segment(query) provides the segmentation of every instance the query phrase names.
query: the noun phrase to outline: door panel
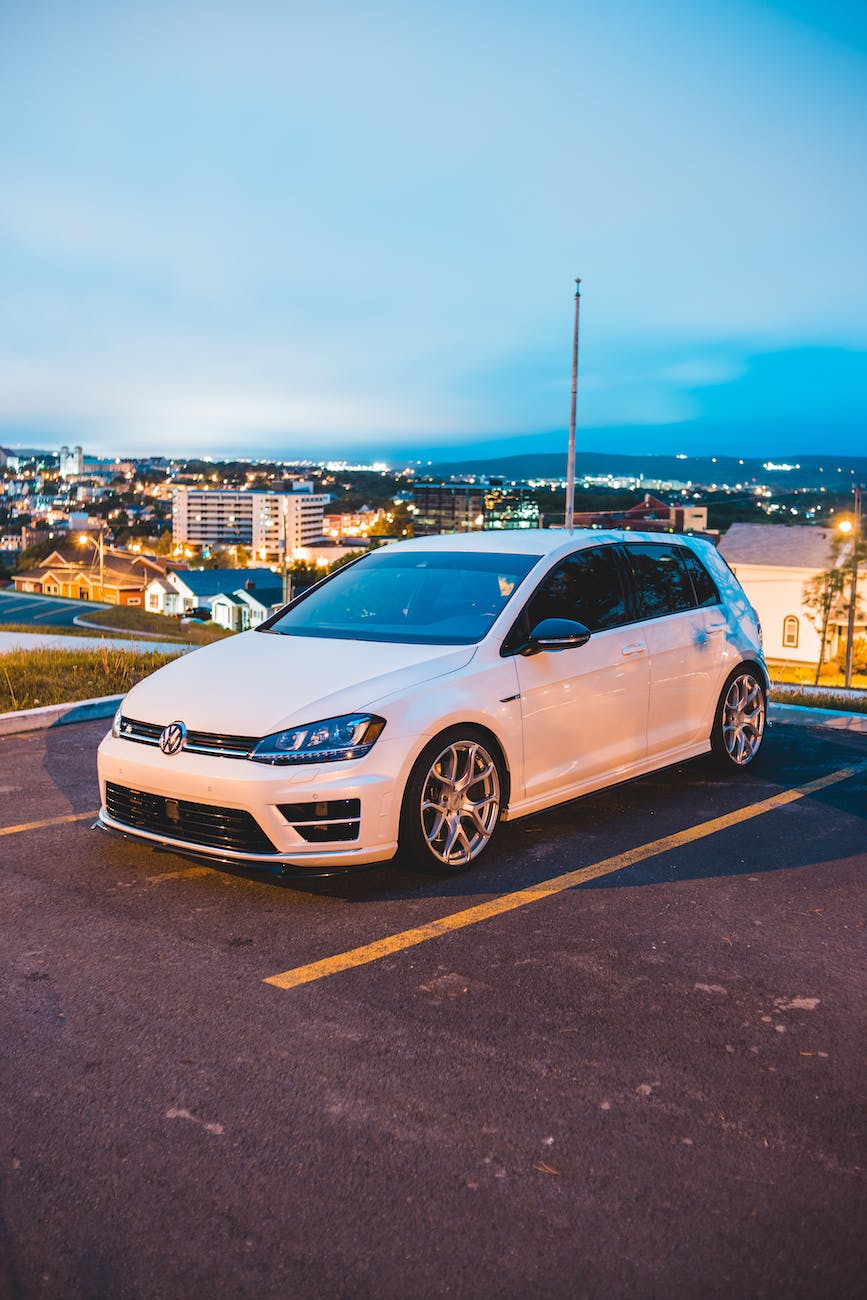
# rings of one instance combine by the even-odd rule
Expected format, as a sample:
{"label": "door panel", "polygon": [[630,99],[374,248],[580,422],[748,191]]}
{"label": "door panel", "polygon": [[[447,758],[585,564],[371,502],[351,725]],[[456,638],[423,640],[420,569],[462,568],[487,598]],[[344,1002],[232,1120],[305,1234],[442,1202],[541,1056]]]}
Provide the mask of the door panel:
{"label": "door panel", "polygon": [[650,661],[650,687],[647,741],[647,756],[661,755],[706,738],[708,712],[718,679],[725,647],[723,610],[718,606],[698,608],[699,602],[713,599],[714,589],[711,581],[709,591],[697,591],[693,557],[680,544],[660,543],[626,543],[624,548],[632,570],[638,614],[647,639]]}
{"label": "door panel", "polygon": [[707,635],[705,610],[692,610],[652,620],[643,625],[650,654],[650,699],[648,717],[647,752],[650,757],[700,740],[706,723],[709,699],[718,678],[719,653],[725,638]]}
{"label": "door panel", "polygon": [[631,625],[621,560],[614,545],[602,545],[582,549],[565,558],[544,578],[525,610],[523,625],[525,635],[544,618],[568,618],[583,624],[592,632],[589,642],[578,648],[516,657],[523,716],[525,791],[528,797],[576,788],[599,774],[617,774],[644,758],[649,687],[649,669],[646,638],[642,628]]}
{"label": "door panel", "polygon": [[599,774],[617,773],[640,761],[645,755],[649,681],[649,665],[646,642],[642,629],[626,627],[594,634],[585,646],[561,652],[516,658],[523,716],[525,793],[528,798],[561,789],[568,790]]}

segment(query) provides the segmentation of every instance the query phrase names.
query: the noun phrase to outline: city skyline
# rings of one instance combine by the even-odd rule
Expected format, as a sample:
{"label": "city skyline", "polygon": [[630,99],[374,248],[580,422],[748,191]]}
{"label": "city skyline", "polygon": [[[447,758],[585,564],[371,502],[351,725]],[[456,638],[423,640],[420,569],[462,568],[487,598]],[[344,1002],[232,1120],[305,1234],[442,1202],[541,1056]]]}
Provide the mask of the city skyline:
{"label": "city skyline", "polygon": [[0,261],[6,287],[0,318],[0,443],[48,446],[80,442],[91,452],[419,458],[560,450],[568,414],[573,275],[583,276],[578,447],[632,452],[791,455],[829,446],[850,455],[863,448],[867,357],[864,175],[859,163],[866,104],[864,13],[854,5],[710,3],[699,12],[672,0],[648,10],[624,0],[599,13],[586,4],[440,6],[434,11],[335,3],[314,13],[259,0],[240,11],[192,0],[137,12],[90,0],[72,10],[11,2],[0,17],[0,101],[9,128],[1,147]]}

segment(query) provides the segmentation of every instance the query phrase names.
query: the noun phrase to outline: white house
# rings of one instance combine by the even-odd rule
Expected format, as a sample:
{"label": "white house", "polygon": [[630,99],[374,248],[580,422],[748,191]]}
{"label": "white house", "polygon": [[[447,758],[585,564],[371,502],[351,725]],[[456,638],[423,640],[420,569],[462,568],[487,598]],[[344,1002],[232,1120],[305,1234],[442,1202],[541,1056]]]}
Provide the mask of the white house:
{"label": "white house", "polygon": [[172,615],[180,615],[194,608],[210,607],[217,596],[225,595],[242,588],[252,591],[270,592],[275,586],[280,587],[282,582],[269,568],[250,569],[176,570],[168,572],[164,578],[155,579],[145,588],[145,608],[151,612]]}
{"label": "white house", "polygon": [[214,597],[210,602],[213,621],[231,630],[242,631],[257,627],[263,622],[283,604],[282,591],[282,583],[279,579],[273,587],[263,587],[258,584],[254,587],[243,586],[232,592]]}
{"label": "white house", "polygon": [[[765,652],[769,659],[817,663],[820,653],[820,636],[804,604],[804,588],[806,583],[831,567],[846,566],[852,544],[835,545],[835,532],[822,526],[746,524],[732,524],[721,541],[718,549],[736,575],[761,620]],[[835,658],[846,629],[846,614],[842,608],[832,610],[825,650],[825,659]],[[865,635],[865,617],[856,612],[855,636]],[[864,569],[859,567],[859,584],[865,581]],[[848,577],[843,594],[848,598]]]}

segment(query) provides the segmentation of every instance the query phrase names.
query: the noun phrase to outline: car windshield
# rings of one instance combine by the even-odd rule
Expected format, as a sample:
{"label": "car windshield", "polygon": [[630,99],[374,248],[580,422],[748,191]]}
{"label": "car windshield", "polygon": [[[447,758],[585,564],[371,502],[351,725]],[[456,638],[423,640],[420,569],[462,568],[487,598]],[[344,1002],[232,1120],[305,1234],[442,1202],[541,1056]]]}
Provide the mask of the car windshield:
{"label": "car windshield", "polygon": [[264,629],[281,635],[435,645],[463,645],[477,643],[486,633],[522,579],[538,561],[539,556],[400,550],[386,548],[341,571],[300,599]]}

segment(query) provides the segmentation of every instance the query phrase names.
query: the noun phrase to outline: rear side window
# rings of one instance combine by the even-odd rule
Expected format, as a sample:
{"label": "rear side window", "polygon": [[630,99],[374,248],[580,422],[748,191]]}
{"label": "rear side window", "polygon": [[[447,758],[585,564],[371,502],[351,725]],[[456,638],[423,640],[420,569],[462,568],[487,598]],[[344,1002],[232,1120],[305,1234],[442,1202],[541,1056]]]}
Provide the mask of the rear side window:
{"label": "rear side window", "polygon": [[690,550],[686,548],[678,548],[683,561],[691,576],[696,595],[698,605],[702,607],[715,605],[721,602],[719,593],[713,580],[698,557]]}
{"label": "rear side window", "polygon": [[545,578],[531,600],[528,609],[529,627],[533,628],[541,620],[554,617],[571,619],[583,623],[592,633],[623,625],[627,620],[627,608],[614,546],[592,548],[577,552],[563,560]]}
{"label": "rear side window", "polygon": [[627,543],[624,548],[629,558],[635,584],[638,617],[642,619],[653,618],[694,608],[697,603],[690,575],[681,557],[682,548],[662,544],[646,543]]}

